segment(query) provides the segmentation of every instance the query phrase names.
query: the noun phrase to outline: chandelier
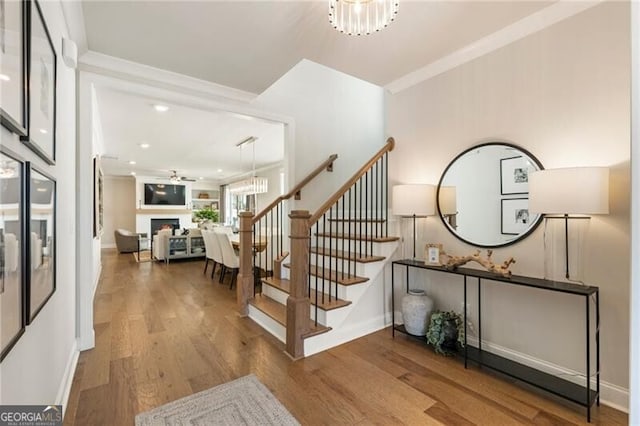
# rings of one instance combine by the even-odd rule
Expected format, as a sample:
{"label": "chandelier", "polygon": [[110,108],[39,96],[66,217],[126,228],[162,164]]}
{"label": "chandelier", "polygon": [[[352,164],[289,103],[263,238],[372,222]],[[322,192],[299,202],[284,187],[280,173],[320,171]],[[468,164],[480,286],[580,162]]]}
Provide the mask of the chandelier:
{"label": "chandelier", "polygon": [[384,28],[394,21],[399,9],[399,0],[329,0],[329,22],[338,31],[351,35],[367,35],[380,30]]}
{"label": "chandelier", "polygon": [[252,144],[252,176],[249,178],[229,184],[229,192],[233,194],[242,195],[254,195],[268,192],[268,179],[265,177],[260,177],[256,176],[255,165],[255,141],[259,138],[255,136],[251,136],[236,144],[236,146],[241,148],[247,144]]}
{"label": "chandelier", "polygon": [[268,179],[265,177],[251,176],[253,177],[239,181],[229,184],[229,192],[233,194],[242,195],[249,195],[265,193],[268,191]]}

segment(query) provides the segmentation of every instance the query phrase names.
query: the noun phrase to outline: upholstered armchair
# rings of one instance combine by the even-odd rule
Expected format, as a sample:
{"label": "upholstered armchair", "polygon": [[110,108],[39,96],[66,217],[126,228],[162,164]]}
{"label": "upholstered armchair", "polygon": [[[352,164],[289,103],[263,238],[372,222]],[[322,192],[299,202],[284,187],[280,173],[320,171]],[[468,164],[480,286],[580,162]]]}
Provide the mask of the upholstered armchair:
{"label": "upholstered armchair", "polygon": [[146,237],[146,233],[135,233],[122,229],[118,229],[114,231],[115,240],[117,248],[120,253],[126,253],[137,252],[139,239],[141,236]]}
{"label": "upholstered armchair", "polygon": [[153,257],[158,260],[165,260],[168,252],[168,241],[169,237],[173,235],[173,229],[166,229],[164,230],[159,230],[153,237],[153,241],[152,245],[153,249]]}

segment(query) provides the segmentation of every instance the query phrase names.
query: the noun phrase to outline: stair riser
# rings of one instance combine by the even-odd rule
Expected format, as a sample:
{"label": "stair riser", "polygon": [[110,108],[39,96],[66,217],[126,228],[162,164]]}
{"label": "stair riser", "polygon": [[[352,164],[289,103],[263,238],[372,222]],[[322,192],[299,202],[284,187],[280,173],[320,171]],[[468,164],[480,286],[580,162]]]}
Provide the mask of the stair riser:
{"label": "stair riser", "polygon": [[[318,322],[322,325],[330,327],[338,325],[345,314],[338,311],[344,311],[350,308],[347,306],[341,308],[328,311],[318,308]],[[266,283],[263,283],[263,295],[268,297],[286,306],[288,295],[289,294]],[[312,304],[310,308],[310,318],[315,321],[315,314],[316,310],[314,305]],[[313,297],[312,301],[315,301],[315,291],[312,297]],[[317,296],[321,298],[321,295]]]}
{"label": "stair riser", "polygon": [[286,306],[288,295],[289,294],[277,288],[271,286],[263,282],[262,285],[262,294],[269,297],[274,300],[281,304]]}
{"label": "stair riser", "polygon": [[286,328],[281,324],[274,320],[263,312],[251,305],[249,305],[249,317],[268,331],[282,342],[286,342]]}
{"label": "stair riser", "polygon": [[324,228],[321,223],[318,229],[320,232],[324,232],[361,234],[379,235],[380,236],[385,235],[386,231],[384,223],[373,223],[369,222],[365,223],[351,222],[351,226],[349,230],[349,222],[333,222],[332,225],[327,221]]}
{"label": "stair riser", "polygon": [[318,265],[321,269],[323,266],[323,258],[324,260],[324,268],[335,270],[342,272],[344,267],[345,276],[348,274],[354,275],[365,278],[370,277],[378,271],[385,260],[365,263],[350,262],[350,270],[349,267],[349,262],[345,259],[336,258],[332,258],[328,256],[322,256],[318,255],[317,258],[314,253],[311,257],[311,265]]}
{"label": "stair riser", "polygon": [[[365,241],[363,241],[361,246],[359,240],[352,240],[329,238],[324,239],[320,238],[316,241],[314,236],[312,236],[311,244],[315,247],[324,247],[328,249],[330,248],[334,250],[343,250],[342,241],[344,241],[344,251],[349,252],[349,251],[359,253],[362,247],[363,254],[365,250]],[[366,243],[368,244],[367,254],[371,255],[388,257],[395,251],[398,245],[398,241],[393,241],[389,242],[373,242],[372,247],[371,248],[371,242]],[[349,248],[348,242],[351,241],[351,248]]]}

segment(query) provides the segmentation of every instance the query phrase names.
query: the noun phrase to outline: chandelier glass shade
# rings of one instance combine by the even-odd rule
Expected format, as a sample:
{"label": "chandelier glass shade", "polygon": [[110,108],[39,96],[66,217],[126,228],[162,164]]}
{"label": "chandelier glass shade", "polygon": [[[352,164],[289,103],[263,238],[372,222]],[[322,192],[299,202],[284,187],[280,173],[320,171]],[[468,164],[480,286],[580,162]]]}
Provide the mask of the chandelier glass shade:
{"label": "chandelier glass shade", "polygon": [[367,35],[380,30],[384,28],[394,21],[399,9],[399,0],[329,0],[329,22],[336,30],[349,35]]}
{"label": "chandelier glass shade", "polygon": [[254,176],[249,178],[229,184],[229,192],[233,194],[240,195],[249,195],[265,193],[268,191],[268,179],[265,177],[260,177]]}

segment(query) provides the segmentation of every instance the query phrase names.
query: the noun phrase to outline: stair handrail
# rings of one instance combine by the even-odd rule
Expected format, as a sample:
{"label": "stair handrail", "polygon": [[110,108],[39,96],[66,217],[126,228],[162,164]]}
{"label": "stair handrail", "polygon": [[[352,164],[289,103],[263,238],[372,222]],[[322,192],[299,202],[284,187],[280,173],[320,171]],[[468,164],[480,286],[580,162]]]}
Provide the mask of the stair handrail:
{"label": "stair handrail", "polygon": [[[334,161],[338,158],[338,154],[333,154],[312,171],[286,194],[278,197],[260,212],[255,215],[251,212],[240,212],[239,217],[239,253],[240,263],[237,284],[237,303],[241,315],[248,315],[248,302],[254,296],[256,275],[254,276],[256,257],[253,249],[256,243],[256,227],[260,232],[260,221],[273,218],[273,211],[281,212],[280,204],[294,196],[298,199],[301,190],[318,175],[325,170],[332,171]],[[284,249],[283,239],[281,235],[277,239],[277,249],[275,254],[273,244],[267,249],[278,257],[273,259],[276,265],[272,268],[275,278],[280,278],[280,268],[284,259],[289,254]],[[262,235],[258,233],[258,240]]]}
{"label": "stair handrail", "polygon": [[287,200],[294,196],[299,197],[299,194],[302,189],[306,185],[324,170],[331,171],[334,161],[338,158],[338,154],[332,154],[327,159],[311,172],[287,193],[278,197],[260,212],[253,217],[253,224],[257,223],[257,222],[282,201]]}
{"label": "stair handrail", "polygon": [[309,220],[309,224],[315,223],[366,173],[383,155],[393,150],[395,146],[395,141],[393,137],[389,137],[386,142],[386,144],[343,185],[324,203],[319,208],[311,217]]}

